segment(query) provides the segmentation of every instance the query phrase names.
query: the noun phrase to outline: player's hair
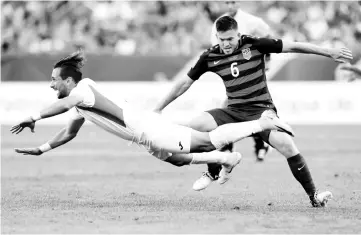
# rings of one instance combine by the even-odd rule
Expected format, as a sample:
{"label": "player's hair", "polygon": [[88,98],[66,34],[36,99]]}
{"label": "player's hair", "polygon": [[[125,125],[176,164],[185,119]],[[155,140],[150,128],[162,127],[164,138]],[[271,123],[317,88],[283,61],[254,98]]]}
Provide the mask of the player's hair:
{"label": "player's hair", "polygon": [[232,17],[227,15],[219,18],[216,22],[216,28],[217,32],[224,32],[230,30],[238,30],[238,26],[237,21]]}
{"label": "player's hair", "polygon": [[85,56],[83,51],[82,50],[78,50],[78,51],[71,54],[63,58],[54,65],[54,69],[57,68],[61,68],[60,75],[61,79],[66,79],[67,77],[71,77],[74,79],[75,83],[77,83],[82,79],[82,75],[81,68],[84,66],[85,62]]}

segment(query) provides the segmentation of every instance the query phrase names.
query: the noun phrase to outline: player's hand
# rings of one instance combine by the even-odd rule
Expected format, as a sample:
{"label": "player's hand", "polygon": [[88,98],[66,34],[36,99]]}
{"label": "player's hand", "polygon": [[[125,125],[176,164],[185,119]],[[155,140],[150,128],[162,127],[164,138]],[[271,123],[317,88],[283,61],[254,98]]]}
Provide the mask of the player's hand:
{"label": "player's hand", "polygon": [[330,51],[330,55],[336,62],[343,63],[349,63],[353,58],[351,50],[350,50],[347,48],[344,47],[340,49],[333,49]]}
{"label": "player's hand", "polygon": [[30,128],[31,132],[34,132],[35,125],[35,121],[30,117],[29,117],[25,119],[17,125],[14,125],[10,130],[13,134],[17,134],[21,132],[26,127]]}
{"label": "player's hand", "polygon": [[15,148],[15,150],[14,148],[15,152],[20,153],[24,155],[41,155],[43,152],[38,148]]}

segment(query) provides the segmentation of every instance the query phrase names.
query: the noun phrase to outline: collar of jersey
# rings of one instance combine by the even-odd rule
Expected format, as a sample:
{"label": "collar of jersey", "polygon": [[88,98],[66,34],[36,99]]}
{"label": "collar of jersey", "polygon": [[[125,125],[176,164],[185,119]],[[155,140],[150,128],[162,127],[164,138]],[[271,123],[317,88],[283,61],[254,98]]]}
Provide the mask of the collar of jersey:
{"label": "collar of jersey", "polygon": [[212,53],[210,54],[215,54],[218,55],[210,58],[213,60],[218,60],[219,58],[223,58],[232,56],[236,54],[240,54],[239,53],[243,48],[244,50],[243,46],[246,45],[242,43],[241,38],[239,41],[239,46],[233,53],[229,54],[223,54],[225,53],[221,52],[221,48],[219,46],[219,52],[217,53]]}

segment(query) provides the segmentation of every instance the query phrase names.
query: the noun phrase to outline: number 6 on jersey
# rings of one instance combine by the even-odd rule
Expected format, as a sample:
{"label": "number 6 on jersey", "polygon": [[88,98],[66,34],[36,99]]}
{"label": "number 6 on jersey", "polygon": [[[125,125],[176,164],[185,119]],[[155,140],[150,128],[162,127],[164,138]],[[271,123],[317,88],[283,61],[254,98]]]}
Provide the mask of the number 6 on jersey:
{"label": "number 6 on jersey", "polygon": [[238,77],[239,73],[239,69],[235,66],[237,66],[237,62],[235,62],[231,64],[231,70],[232,76],[237,77]]}

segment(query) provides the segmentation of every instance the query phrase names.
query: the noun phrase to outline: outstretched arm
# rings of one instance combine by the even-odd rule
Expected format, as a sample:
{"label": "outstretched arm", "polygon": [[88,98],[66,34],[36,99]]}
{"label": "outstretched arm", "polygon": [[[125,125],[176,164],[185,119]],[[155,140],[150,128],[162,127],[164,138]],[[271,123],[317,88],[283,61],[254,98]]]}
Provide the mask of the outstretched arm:
{"label": "outstretched arm", "polygon": [[84,118],[80,117],[78,119],[74,119],[70,120],[66,127],[64,128],[49,141],[39,147],[31,148],[15,148],[16,153],[21,153],[25,155],[40,155],[43,153],[60,146],[63,145],[73,139],[77,134],[83,124],[85,120]]}
{"label": "outstretched arm", "polygon": [[176,81],[170,92],[166,95],[156,107],[155,110],[157,112],[161,112],[166,106],[172,102],[178,97],[180,96],[189,89],[189,88],[194,82],[194,80],[193,80],[187,76],[183,79],[179,79],[181,80]]}
{"label": "outstretched arm", "polygon": [[198,59],[195,63],[195,64],[189,71],[186,76],[176,81],[171,90],[165,97],[165,98],[160,101],[153,111],[157,112],[161,112],[166,106],[172,102],[178,97],[188,90],[190,86],[194,83],[194,81],[198,80],[200,76],[208,70],[207,65],[207,63],[205,59],[207,55],[207,53],[203,53]]}
{"label": "outstretched arm", "polygon": [[73,95],[66,97],[56,102],[47,108],[43,109],[40,113],[40,119],[46,118],[58,115],[68,111],[69,110],[81,102],[82,102],[82,97]]}
{"label": "outstretched arm", "polygon": [[283,41],[282,53],[292,52],[295,53],[313,54],[327,57],[332,58],[337,62],[344,63],[344,62],[348,62],[353,59],[352,52],[347,48],[327,48],[318,46],[310,43],[296,42],[291,42]]}
{"label": "outstretched arm", "polygon": [[30,128],[32,132],[34,132],[35,124],[35,122],[41,119],[50,117],[58,115],[67,111],[81,102],[82,102],[82,97],[74,95],[73,95],[62,99],[56,102],[47,108],[44,109],[38,113],[36,113],[31,116],[26,118],[18,124],[13,126],[10,131],[17,134],[21,132],[25,127],[29,127]]}

